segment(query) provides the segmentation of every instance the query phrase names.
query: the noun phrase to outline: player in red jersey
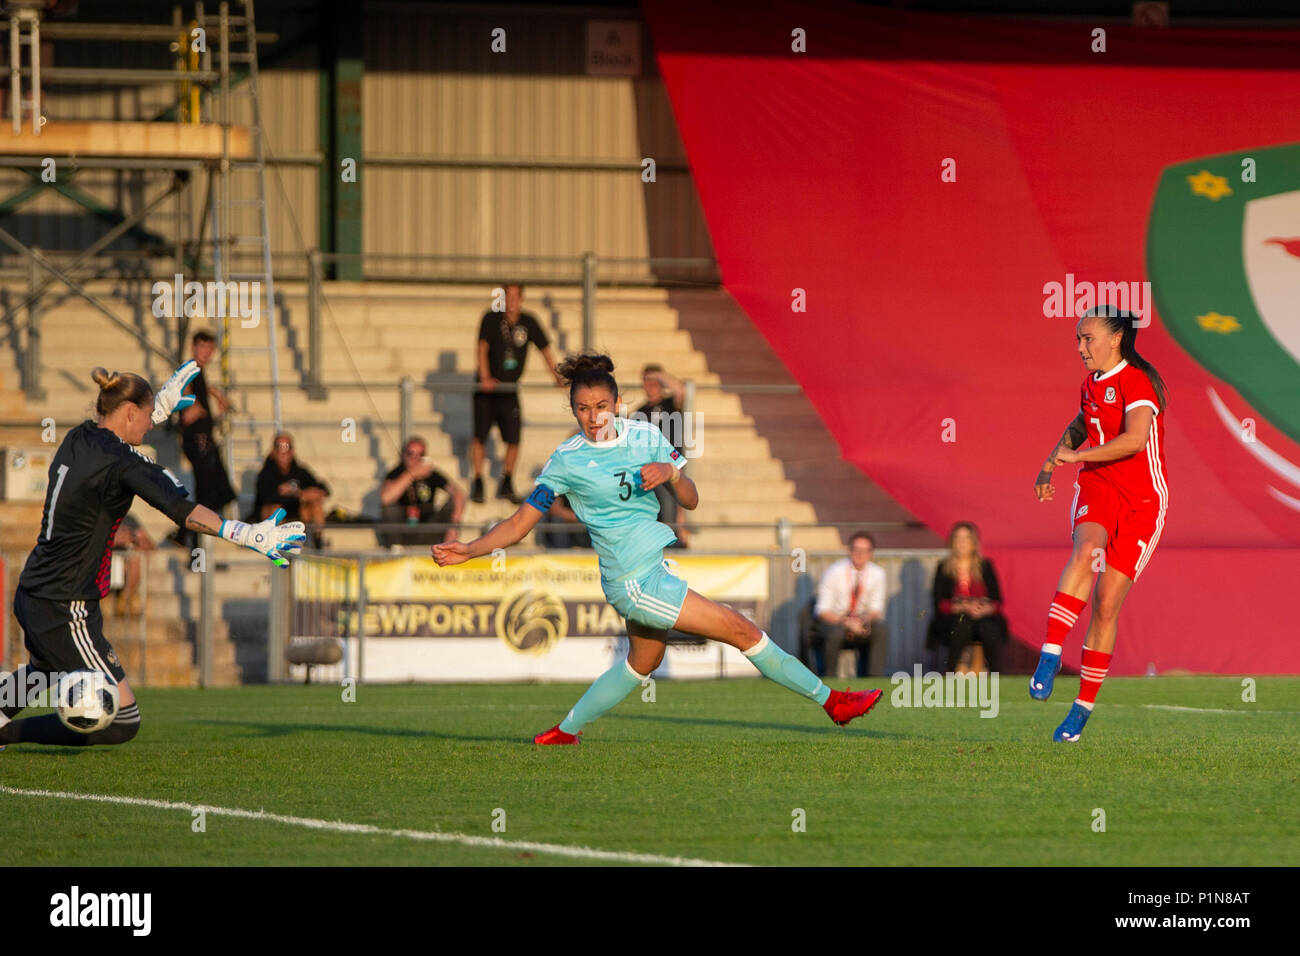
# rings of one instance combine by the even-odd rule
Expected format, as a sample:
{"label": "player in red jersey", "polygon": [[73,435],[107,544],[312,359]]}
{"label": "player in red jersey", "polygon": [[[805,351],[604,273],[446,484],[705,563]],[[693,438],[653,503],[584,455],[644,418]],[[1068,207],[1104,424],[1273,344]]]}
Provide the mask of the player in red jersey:
{"label": "player in red jersey", "polygon": [[[1166,390],[1158,371],[1136,351],[1137,317],[1109,306],[1100,306],[1085,313],[1076,326],[1077,348],[1089,373],[1081,388],[1080,410],[1044,464],[1034,484],[1040,502],[1053,499],[1052,472],[1058,465],[1082,463],[1070,515],[1074,547],[1049,610],[1047,635],[1030,686],[1031,698],[1047,700],[1061,666],[1061,645],[1086,603],[1097,571],[1094,605],[1082,653],[1080,691],[1065,721],[1053,732],[1055,742],[1076,742],[1091,712],[1114,650],[1119,613],[1127,593],[1147,565],[1165,527],[1168,495],[1164,453]],[[1091,446],[1080,451],[1086,439]]]}

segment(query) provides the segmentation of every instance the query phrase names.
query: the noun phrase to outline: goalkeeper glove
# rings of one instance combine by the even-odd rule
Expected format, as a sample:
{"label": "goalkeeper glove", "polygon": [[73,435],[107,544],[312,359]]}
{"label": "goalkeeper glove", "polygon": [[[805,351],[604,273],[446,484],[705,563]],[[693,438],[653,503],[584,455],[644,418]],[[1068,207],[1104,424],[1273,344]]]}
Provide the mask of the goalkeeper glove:
{"label": "goalkeeper glove", "polygon": [[192,379],[199,374],[200,368],[195,360],[190,360],[177,369],[157,393],[155,397],[155,406],[152,417],[152,424],[160,425],[174,412],[187,408],[195,402],[195,395],[181,395]]}
{"label": "goalkeeper glove", "polygon": [[220,537],[263,554],[279,567],[287,567],[289,562],[282,554],[293,555],[300,553],[302,544],[305,540],[305,525],[299,521],[278,525],[279,521],[287,515],[283,508],[278,508],[269,518],[259,523],[251,525],[237,520],[223,520],[220,532]]}

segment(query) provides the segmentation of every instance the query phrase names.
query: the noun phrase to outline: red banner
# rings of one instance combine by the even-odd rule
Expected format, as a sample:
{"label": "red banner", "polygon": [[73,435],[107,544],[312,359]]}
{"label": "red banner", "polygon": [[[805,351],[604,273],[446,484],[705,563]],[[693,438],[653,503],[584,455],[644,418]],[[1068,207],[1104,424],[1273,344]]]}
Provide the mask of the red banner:
{"label": "red banner", "polygon": [[[1296,571],[1300,526],[1300,376],[1285,381],[1300,352],[1300,296],[1282,294],[1300,287],[1300,206],[1291,204],[1300,129],[1300,31],[1154,29],[965,18],[901,12],[846,3],[705,4],[650,0],[643,4],[727,287],[799,381],[851,461],[941,535],[958,519],[974,520],[1005,574],[1012,630],[1033,645],[1041,640],[1055,583],[1068,555],[1073,466],[1058,470],[1056,500],[1040,504],[1031,489],[1038,467],[1075,413],[1084,370],[1073,340],[1076,310],[1089,287],[1111,302],[1120,282],[1151,321],[1136,343],[1169,385],[1165,443],[1170,501],[1164,537],[1124,608],[1113,670],[1300,672],[1300,656],[1280,587]],[[1267,361],[1276,376],[1251,391],[1245,371]],[[1067,661],[1075,662],[1087,615],[1067,646]]]}

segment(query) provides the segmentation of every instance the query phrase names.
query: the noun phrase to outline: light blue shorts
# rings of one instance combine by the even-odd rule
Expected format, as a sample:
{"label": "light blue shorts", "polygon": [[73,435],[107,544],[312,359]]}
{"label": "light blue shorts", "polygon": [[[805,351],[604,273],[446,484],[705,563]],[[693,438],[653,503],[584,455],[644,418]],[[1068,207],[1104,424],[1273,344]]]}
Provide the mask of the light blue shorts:
{"label": "light blue shorts", "polygon": [[687,582],[673,574],[666,560],[643,575],[616,582],[602,580],[602,589],[611,604],[626,620],[660,630],[668,630],[674,625],[679,615],[688,590]]}

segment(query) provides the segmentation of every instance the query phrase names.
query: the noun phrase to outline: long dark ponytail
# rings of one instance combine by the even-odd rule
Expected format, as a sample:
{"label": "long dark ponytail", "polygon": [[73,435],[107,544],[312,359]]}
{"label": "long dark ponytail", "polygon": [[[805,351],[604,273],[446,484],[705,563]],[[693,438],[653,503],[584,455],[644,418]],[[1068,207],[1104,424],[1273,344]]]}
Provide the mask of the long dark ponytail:
{"label": "long dark ponytail", "polygon": [[1139,318],[1130,312],[1120,310],[1110,305],[1099,305],[1087,311],[1082,318],[1095,317],[1101,320],[1110,333],[1122,333],[1120,348],[1122,359],[1147,374],[1150,379],[1159,399],[1161,411],[1165,409],[1167,402],[1167,391],[1164,381],[1153,365],[1139,354],[1136,348],[1137,324]]}

